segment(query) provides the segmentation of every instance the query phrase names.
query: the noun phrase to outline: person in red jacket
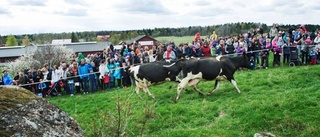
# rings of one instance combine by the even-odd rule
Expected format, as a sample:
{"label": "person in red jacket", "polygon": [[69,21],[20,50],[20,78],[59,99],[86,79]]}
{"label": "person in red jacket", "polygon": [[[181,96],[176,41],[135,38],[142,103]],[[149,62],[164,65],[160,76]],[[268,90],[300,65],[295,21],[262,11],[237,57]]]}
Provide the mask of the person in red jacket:
{"label": "person in red jacket", "polygon": [[211,52],[210,48],[209,43],[208,41],[204,41],[203,45],[201,47],[202,55],[203,57],[207,57],[211,56]]}

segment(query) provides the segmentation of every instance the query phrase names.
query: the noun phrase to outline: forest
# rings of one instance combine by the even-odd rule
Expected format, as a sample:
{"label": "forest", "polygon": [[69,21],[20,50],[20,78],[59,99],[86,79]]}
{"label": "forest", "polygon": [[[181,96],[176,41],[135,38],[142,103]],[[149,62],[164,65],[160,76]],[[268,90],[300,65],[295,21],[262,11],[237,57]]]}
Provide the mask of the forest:
{"label": "forest", "polygon": [[[5,46],[15,46],[19,45],[24,46],[42,44],[50,44],[53,39],[72,39],[72,42],[81,42],[98,41],[102,40],[96,37],[99,35],[110,35],[109,41],[113,43],[117,43],[120,41],[124,41],[129,40],[139,35],[145,35],[153,37],[168,36],[176,36],[180,37],[185,36],[192,36],[199,31],[202,36],[210,36],[214,30],[219,36],[223,36],[236,35],[242,33],[251,32],[260,27],[262,28],[264,33],[268,33],[271,27],[264,23],[244,22],[239,22],[237,23],[229,23],[218,25],[198,26],[194,26],[175,28],[158,28],[135,30],[128,30],[110,31],[106,30],[96,31],[72,32],[54,33],[29,34],[19,35],[14,35],[0,36],[0,45]],[[289,27],[293,25],[296,29],[302,24],[279,24],[280,31],[281,30],[287,31]],[[307,31],[315,31],[319,28],[320,24],[305,24]]]}

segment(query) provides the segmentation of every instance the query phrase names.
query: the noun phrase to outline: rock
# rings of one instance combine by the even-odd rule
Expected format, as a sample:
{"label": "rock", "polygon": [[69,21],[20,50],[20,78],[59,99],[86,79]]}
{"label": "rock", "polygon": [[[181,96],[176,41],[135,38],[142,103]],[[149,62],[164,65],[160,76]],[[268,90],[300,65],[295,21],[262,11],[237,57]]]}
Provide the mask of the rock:
{"label": "rock", "polygon": [[79,137],[84,136],[81,128],[77,122],[66,113],[50,103],[44,99],[39,98],[29,91],[22,88],[18,88],[2,87],[0,90],[0,128],[0,137],[5,136],[21,137],[36,136],[48,137],[57,136],[75,136]]}

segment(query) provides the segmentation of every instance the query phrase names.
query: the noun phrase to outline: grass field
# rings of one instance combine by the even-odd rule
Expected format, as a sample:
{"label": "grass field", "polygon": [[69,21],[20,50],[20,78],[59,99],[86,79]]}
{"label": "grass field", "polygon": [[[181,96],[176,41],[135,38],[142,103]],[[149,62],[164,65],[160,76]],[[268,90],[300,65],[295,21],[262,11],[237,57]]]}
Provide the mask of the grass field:
{"label": "grass field", "polygon": [[[117,136],[121,133],[126,136],[147,136],[170,137],[240,137],[249,137],[254,135],[254,133],[265,131],[270,132],[282,137],[299,137],[320,136],[320,96],[319,92],[320,86],[320,65],[315,66],[308,66],[272,68],[267,70],[243,71],[237,71],[235,75],[238,85],[242,93],[238,94],[232,84],[226,82],[220,84],[220,88],[210,96],[201,97],[191,89],[182,92],[178,102],[174,104],[173,99],[176,94],[176,88],[172,89],[167,88],[173,83],[166,83],[151,87],[150,90],[156,97],[156,99],[152,99],[141,91],[143,99],[140,101],[134,92],[134,87],[125,89],[97,93],[85,95],[77,95],[73,97],[65,96],[48,98],[49,101],[55,104],[72,116],[75,120],[79,122],[86,136]],[[215,82],[211,81],[199,83],[198,88],[205,93],[212,89]],[[118,131],[118,129],[123,129],[123,131]]]}
{"label": "grass field", "polygon": [[[194,38],[194,36],[185,36],[181,37],[173,36],[167,36],[163,37],[156,37],[155,39],[161,42],[162,43],[169,42],[171,39],[174,40],[175,44],[178,45],[181,43],[185,43],[192,42]],[[206,36],[201,36],[201,38],[206,38]]]}

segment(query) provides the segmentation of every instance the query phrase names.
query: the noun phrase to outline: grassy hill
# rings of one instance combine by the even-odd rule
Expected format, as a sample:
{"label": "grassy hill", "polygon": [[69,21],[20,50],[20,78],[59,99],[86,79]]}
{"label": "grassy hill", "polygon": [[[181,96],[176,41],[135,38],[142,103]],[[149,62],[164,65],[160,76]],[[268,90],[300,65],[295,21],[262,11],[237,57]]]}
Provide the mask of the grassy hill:
{"label": "grassy hill", "polygon": [[[73,97],[65,96],[48,98],[49,101],[55,104],[65,111],[81,124],[86,136],[117,136],[117,129],[121,128],[125,131],[125,135],[132,136],[187,137],[210,136],[236,137],[241,136],[246,137],[253,136],[255,133],[265,131],[270,132],[282,137],[291,137],[320,136],[319,126],[320,116],[320,78],[319,65],[315,66],[311,66],[272,68],[267,70],[241,71],[236,72],[235,78],[242,93],[238,94],[232,84],[227,82],[220,84],[220,88],[211,96],[200,97],[196,92],[190,89],[181,93],[180,100],[176,103],[173,102],[176,92],[176,87],[173,89],[167,89],[173,83],[166,83],[151,87],[150,90],[157,98],[153,100],[142,91],[143,100],[139,100],[135,93],[133,88],[103,92],[85,95],[78,95]],[[214,82],[212,81],[203,82],[198,85],[199,89],[205,93],[212,89]]]}

